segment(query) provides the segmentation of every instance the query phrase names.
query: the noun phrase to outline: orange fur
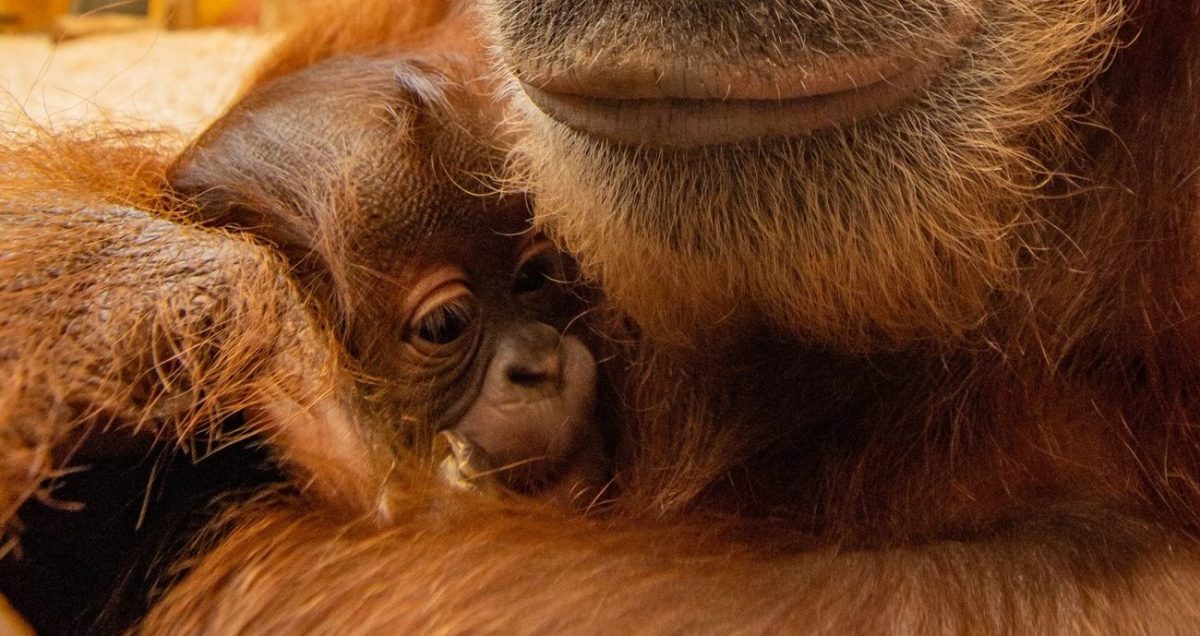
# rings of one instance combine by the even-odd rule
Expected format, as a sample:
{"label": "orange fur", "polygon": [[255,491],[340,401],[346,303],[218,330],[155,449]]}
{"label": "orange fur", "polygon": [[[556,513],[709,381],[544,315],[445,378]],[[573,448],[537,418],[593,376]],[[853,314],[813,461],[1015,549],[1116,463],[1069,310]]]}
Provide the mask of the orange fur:
{"label": "orange fur", "polygon": [[[613,296],[612,345],[631,362],[620,376],[619,495],[609,521],[585,522],[548,517],[510,504],[450,502],[417,487],[399,505],[414,521],[384,530],[325,523],[320,514],[250,506],[193,572],[151,614],[146,631],[339,627],[359,631],[568,631],[886,633],[1191,633],[1196,623],[1198,461],[1195,262],[1197,131],[1195,110],[1200,51],[1187,35],[1200,24],[1200,11],[1150,3],[989,3],[986,15],[1014,31],[989,30],[962,76],[889,128],[875,121],[811,152],[781,144],[680,154],[604,146],[548,120],[515,94],[520,180],[538,195],[541,222],[578,250],[585,266]],[[589,59],[587,45],[673,50],[680,30],[641,31],[668,2],[645,4],[618,22],[603,13],[623,3],[545,2],[533,17],[531,56],[566,47],[565,66]],[[832,2],[804,7],[813,12],[840,10],[873,26],[872,4]],[[253,588],[253,601],[223,603],[222,589]],[[510,64],[521,47],[499,43]],[[521,39],[501,20],[501,37]]]}
{"label": "orange fur", "polygon": [[[142,633],[298,631],[333,632],[685,632],[1158,634],[1195,632],[1200,604],[1200,456],[1195,274],[1200,120],[1200,9],[1156,2],[923,0],[910,5],[931,14],[951,4],[996,20],[956,78],[910,109],[808,147],[762,144],[735,156],[713,149],[688,157],[601,146],[541,116],[515,95],[517,180],[538,193],[540,221],[572,246],[614,299],[603,329],[622,365],[613,371],[619,391],[608,406],[618,413],[618,497],[603,518],[573,519],[526,502],[449,496],[406,461],[389,503],[396,524],[346,518],[309,499],[267,487],[194,542],[193,555],[141,625]],[[623,20],[559,20],[621,3],[543,0],[532,55],[551,55],[557,45],[579,46],[562,63],[585,61],[588,43],[669,51],[682,30],[645,31],[658,9],[671,8],[717,33],[742,26],[667,0],[642,5]],[[845,10],[851,35],[881,28],[872,3],[796,3],[811,12]],[[321,27],[339,35],[324,50],[357,51],[357,28],[372,48],[389,38],[374,24],[351,21]],[[514,56],[513,31],[494,17],[503,55]]]}

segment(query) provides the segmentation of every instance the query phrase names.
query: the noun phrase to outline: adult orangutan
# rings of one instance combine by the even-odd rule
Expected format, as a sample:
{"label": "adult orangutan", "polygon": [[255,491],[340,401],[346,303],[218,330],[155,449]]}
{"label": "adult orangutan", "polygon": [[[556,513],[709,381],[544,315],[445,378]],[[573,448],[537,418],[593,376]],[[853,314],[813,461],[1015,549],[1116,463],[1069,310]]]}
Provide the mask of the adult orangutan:
{"label": "adult orangutan", "polygon": [[915,2],[489,0],[484,7],[523,136],[514,155],[544,225],[572,249],[640,336],[623,396],[619,451],[620,517],[603,526],[508,512],[481,501],[436,514],[414,493],[413,518],[392,529],[347,528],[268,505],[243,511],[230,535],[154,610],[146,630],[346,626],[359,631],[555,631],[887,633],[1191,633],[1199,630],[1200,554],[1195,538],[1200,475],[1195,271],[1200,78],[1200,8],[1177,3],[1095,0],[922,0]]}
{"label": "adult orangutan", "polygon": [[574,252],[611,299],[613,346],[627,356],[616,463],[620,493],[611,517],[589,521],[485,497],[452,498],[415,484],[394,497],[392,526],[342,519],[271,493],[237,509],[141,626],[145,633],[268,631],[409,632],[684,632],[1161,634],[1200,632],[1200,550],[1196,540],[1200,461],[1195,273],[1200,135],[1200,7],[1145,0],[916,0],[912,2],[489,0],[483,5],[520,132],[513,163],[536,196],[540,222]]}

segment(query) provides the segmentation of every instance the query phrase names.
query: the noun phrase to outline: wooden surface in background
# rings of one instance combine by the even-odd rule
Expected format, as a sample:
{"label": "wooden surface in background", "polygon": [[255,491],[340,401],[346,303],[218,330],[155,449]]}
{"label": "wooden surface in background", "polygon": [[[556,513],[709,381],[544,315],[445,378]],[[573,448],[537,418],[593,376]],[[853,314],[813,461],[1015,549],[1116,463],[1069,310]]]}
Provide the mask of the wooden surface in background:
{"label": "wooden surface in background", "polygon": [[[148,0],[148,9],[144,18],[123,14],[84,12],[77,16],[71,16],[72,0],[0,0],[0,32],[43,32],[56,31],[69,37],[91,34],[95,32],[109,32],[149,26],[180,28],[224,26],[258,26],[266,28],[278,27],[282,16],[287,15],[288,0]],[[108,0],[115,3],[119,0]]]}
{"label": "wooden surface in background", "polygon": [[70,6],[70,0],[0,0],[0,29],[10,32],[15,31],[42,31],[47,30],[52,26],[54,18],[67,12]]}

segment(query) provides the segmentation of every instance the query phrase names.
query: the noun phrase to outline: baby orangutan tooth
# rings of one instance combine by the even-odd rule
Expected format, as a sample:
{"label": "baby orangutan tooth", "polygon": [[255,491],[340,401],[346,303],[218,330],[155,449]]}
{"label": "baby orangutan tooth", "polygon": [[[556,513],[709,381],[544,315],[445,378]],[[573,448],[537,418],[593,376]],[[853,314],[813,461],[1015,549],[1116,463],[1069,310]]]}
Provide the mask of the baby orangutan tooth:
{"label": "baby orangutan tooth", "polygon": [[459,490],[476,492],[491,491],[494,485],[494,481],[483,457],[483,453],[476,444],[464,436],[453,431],[443,431],[438,436],[436,444],[440,451],[444,450],[448,453],[439,465],[438,470],[439,478],[447,484]]}

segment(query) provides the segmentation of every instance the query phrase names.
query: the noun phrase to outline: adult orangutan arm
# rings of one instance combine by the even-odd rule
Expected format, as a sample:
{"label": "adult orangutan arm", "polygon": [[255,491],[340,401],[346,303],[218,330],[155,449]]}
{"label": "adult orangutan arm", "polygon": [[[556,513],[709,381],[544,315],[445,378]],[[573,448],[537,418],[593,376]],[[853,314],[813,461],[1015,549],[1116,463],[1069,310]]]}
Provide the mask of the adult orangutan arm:
{"label": "adult orangutan arm", "polygon": [[[232,437],[260,434],[278,438],[281,458],[329,499],[372,506],[379,483],[363,450],[367,442],[339,391],[335,346],[308,314],[298,293],[286,276],[286,266],[267,250],[224,233],[177,223],[143,210],[116,206],[49,207],[8,202],[0,209],[0,380],[0,528],[9,525],[18,507],[57,471],[97,453],[137,451],[154,440],[187,448],[228,443]],[[250,414],[249,428],[225,431],[218,423],[242,409]],[[129,443],[131,448],[99,448],[89,442],[90,432],[121,431],[102,444]]]}
{"label": "adult orangutan arm", "polygon": [[1055,512],[974,539],[871,550],[790,550],[781,544],[765,552],[760,539],[738,544],[727,531],[705,524],[618,529],[459,502],[439,506],[428,502],[408,523],[387,530],[333,525],[318,515],[285,510],[281,505],[248,513],[218,548],[206,554],[189,576],[164,597],[142,628],[146,634],[193,633],[650,633],[975,634],[1000,633],[1059,634],[1173,634],[1200,624],[1200,545],[1126,515],[1093,510]]}

